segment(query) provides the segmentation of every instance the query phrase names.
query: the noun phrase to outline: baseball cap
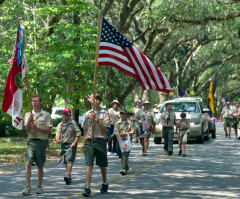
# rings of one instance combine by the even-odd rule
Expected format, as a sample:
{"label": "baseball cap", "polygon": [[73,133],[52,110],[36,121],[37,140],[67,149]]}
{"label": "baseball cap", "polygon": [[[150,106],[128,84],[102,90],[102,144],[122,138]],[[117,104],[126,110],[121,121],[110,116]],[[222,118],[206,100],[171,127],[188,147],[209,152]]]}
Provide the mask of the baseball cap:
{"label": "baseball cap", "polygon": [[119,101],[118,100],[114,100],[113,99],[112,104],[115,103],[119,104],[120,105]]}
{"label": "baseball cap", "polygon": [[236,102],[236,104],[240,104],[239,102]]}
{"label": "baseball cap", "polygon": [[136,103],[141,103],[141,100],[136,100]]}
{"label": "baseball cap", "polygon": [[67,108],[66,108],[61,112],[64,113],[68,113],[66,114],[71,115],[71,110]]}
{"label": "baseball cap", "polygon": [[226,103],[230,105],[230,102],[229,101]]}

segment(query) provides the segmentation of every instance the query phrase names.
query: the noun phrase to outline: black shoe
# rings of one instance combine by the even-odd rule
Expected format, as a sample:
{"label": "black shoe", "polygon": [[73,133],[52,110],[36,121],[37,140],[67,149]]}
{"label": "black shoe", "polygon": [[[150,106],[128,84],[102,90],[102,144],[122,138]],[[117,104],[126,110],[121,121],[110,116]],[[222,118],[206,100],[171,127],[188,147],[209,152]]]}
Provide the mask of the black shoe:
{"label": "black shoe", "polygon": [[184,157],[186,157],[186,154],[181,155]]}
{"label": "black shoe", "polygon": [[127,171],[123,169],[123,170],[120,171],[121,176],[122,175],[126,175],[127,173]]}
{"label": "black shoe", "polygon": [[69,177],[64,177],[64,180],[67,186],[68,185],[71,183],[71,178]]}
{"label": "black shoe", "polygon": [[82,194],[82,196],[87,197],[89,197],[91,193],[91,192],[90,188],[85,188],[85,190]]}
{"label": "black shoe", "polygon": [[225,133],[225,137],[227,138],[228,134],[229,133]]}
{"label": "black shoe", "polygon": [[179,154],[177,155],[181,155],[182,154],[182,150],[179,150]]}
{"label": "black shoe", "polygon": [[173,151],[168,151],[168,155],[172,155],[173,153]]}
{"label": "black shoe", "polygon": [[102,186],[100,190],[100,193],[104,194],[102,193],[107,193],[108,191],[108,183],[107,185],[103,184],[102,185]]}

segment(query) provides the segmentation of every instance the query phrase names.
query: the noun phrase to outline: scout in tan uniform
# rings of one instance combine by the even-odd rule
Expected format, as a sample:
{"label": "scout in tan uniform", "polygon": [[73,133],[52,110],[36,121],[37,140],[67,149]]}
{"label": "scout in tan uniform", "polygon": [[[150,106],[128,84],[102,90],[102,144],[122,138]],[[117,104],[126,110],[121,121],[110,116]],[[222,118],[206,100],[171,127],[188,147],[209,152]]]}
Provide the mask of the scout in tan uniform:
{"label": "scout in tan uniform", "polygon": [[[95,100],[95,110],[94,112],[91,110],[87,112],[85,116],[83,121],[84,135],[83,144],[84,144],[86,167],[86,186],[85,190],[82,195],[86,197],[90,196],[91,193],[90,186],[92,175],[92,170],[94,163],[94,158],[96,158],[96,163],[100,168],[102,176],[103,183],[100,192],[105,194],[108,190],[107,175],[107,167],[108,163],[107,154],[106,142],[107,128],[109,128],[109,116],[108,112],[102,109],[101,109],[100,105],[101,101],[101,97],[98,95],[96,95]],[[91,136],[92,122],[94,122],[94,134],[93,143],[91,143]]]}
{"label": "scout in tan uniform", "polygon": [[133,112],[135,116],[136,114],[142,107],[142,106],[141,102],[142,104],[141,100],[136,100],[136,104],[134,108],[133,107]]}
{"label": "scout in tan uniform", "polygon": [[67,108],[65,108],[62,113],[63,122],[62,120],[62,122],[58,124],[57,128],[56,137],[56,141],[59,145],[61,142],[61,149],[60,156],[61,158],[64,154],[64,161],[66,168],[66,177],[64,177],[64,182],[68,185],[72,182],[71,175],[73,163],[75,160],[77,149],[77,145],[81,132],[77,124],[74,120],[71,119],[71,110]]}
{"label": "scout in tan uniform", "polygon": [[[223,118],[224,120],[224,125],[223,123],[225,134],[226,139],[228,135],[229,139],[230,138],[231,132],[232,121],[233,119],[232,115],[232,111],[230,107],[230,102],[227,102],[227,103],[226,107],[224,107],[221,113],[220,117],[220,121],[222,121]],[[228,129],[228,134],[227,131],[227,127]]]}
{"label": "scout in tan uniform", "polygon": [[232,127],[233,127],[235,131],[235,136],[237,140],[238,137],[238,127],[240,112],[239,106],[239,102],[236,102],[236,108],[232,110],[233,122]]}
{"label": "scout in tan uniform", "polygon": [[110,128],[108,128],[108,155],[112,155],[116,156],[117,155],[116,150],[116,144],[117,140],[115,135],[113,134],[114,128],[114,127],[116,123],[120,118],[120,114],[119,113],[118,108],[120,104],[118,101],[119,100],[113,100],[112,105],[112,109],[111,107],[108,111],[110,120]]}
{"label": "scout in tan uniform", "polygon": [[[155,129],[155,123],[156,125],[154,114],[152,110],[150,108],[150,102],[146,100],[143,104],[143,106],[144,108],[139,110],[136,115],[136,121],[139,125],[138,124],[138,128],[140,132],[140,142],[142,146],[142,155],[145,156],[147,155],[147,151],[149,144],[149,139],[152,131],[153,133]],[[145,129],[144,124],[145,123],[147,122],[149,124],[149,128]],[[147,120],[145,122],[143,121]],[[143,130],[143,135],[142,133]]]}
{"label": "scout in tan uniform", "polygon": [[[25,130],[29,133],[28,138],[26,156],[26,166],[25,170],[26,182],[27,187],[23,189],[22,194],[31,194],[30,177],[31,179],[31,165],[36,164],[38,168],[38,184],[36,192],[37,194],[41,194],[43,193],[42,184],[43,174],[44,174],[43,170],[44,164],[46,160],[46,149],[48,141],[48,136],[50,132],[51,134],[52,122],[49,113],[41,109],[42,99],[40,95],[35,95],[32,97],[33,113],[27,112],[25,115]],[[34,131],[36,134],[36,136],[33,135]]]}
{"label": "scout in tan uniform", "polygon": [[[121,143],[119,139],[120,139],[119,136],[123,139],[121,140],[126,140],[128,135],[131,136],[134,134],[134,128],[131,124],[127,119],[128,115],[126,110],[124,109],[119,111],[120,113],[120,118],[121,118],[116,124],[114,128],[114,134],[117,135],[117,141],[118,139],[117,146],[117,153],[122,162],[122,169],[120,173],[120,174],[125,175],[126,175],[128,170],[129,170],[128,162],[128,158],[130,153],[130,151],[122,153],[120,143]],[[122,147],[124,147],[123,145]]]}
{"label": "scout in tan uniform", "polygon": [[166,111],[162,113],[160,117],[161,121],[160,121],[163,126],[163,127],[162,131],[164,140],[164,150],[166,155],[172,155],[173,153],[173,145],[174,129],[174,125],[176,125],[176,116],[174,112],[172,112],[171,107],[171,103],[170,105],[169,103],[165,105],[166,109]]}

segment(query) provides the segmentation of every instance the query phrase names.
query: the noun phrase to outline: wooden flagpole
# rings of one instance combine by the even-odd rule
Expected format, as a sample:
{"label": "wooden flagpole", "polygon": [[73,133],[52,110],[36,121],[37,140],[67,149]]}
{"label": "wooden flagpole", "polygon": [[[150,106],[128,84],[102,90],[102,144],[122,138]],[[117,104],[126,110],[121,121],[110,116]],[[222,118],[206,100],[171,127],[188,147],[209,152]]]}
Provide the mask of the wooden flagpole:
{"label": "wooden flagpole", "polygon": [[[25,82],[27,90],[28,100],[29,104],[30,114],[32,114],[31,101],[30,97],[29,84],[28,86],[27,72],[25,74]],[[33,131],[33,136],[36,137],[36,132],[34,128]],[[17,23],[19,27],[20,24],[19,19],[17,19]],[[34,122],[32,119],[32,124]]]}
{"label": "wooden flagpole", "polygon": [[[99,40],[100,24],[100,11],[98,14],[98,23],[97,38],[96,48],[95,63],[94,81],[93,96],[92,107],[94,114],[95,112],[95,102],[96,86],[96,80],[97,72],[98,58],[99,44]],[[91,142],[93,145],[94,131],[94,122],[92,118],[91,138]]]}

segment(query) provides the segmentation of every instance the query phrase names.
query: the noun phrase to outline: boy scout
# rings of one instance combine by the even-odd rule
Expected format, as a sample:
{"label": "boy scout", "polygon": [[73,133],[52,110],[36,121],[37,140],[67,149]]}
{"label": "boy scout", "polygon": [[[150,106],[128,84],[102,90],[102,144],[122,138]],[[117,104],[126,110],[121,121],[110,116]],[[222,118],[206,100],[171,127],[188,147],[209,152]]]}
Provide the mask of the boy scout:
{"label": "boy scout", "polygon": [[239,102],[236,102],[236,107],[237,108],[233,109],[232,114],[233,118],[233,122],[232,126],[235,131],[235,137],[237,140],[238,136],[238,130],[239,116],[240,115]]}
{"label": "boy scout", "polygon": [[128,158],[130,153],[130,151],[122,153],[119,139],[120,139],[119,136],[121,136],[122,140],[126,140],[128,135],[131,136],[134,134],[134,128],[131,124],[127,119],[128,115],[126,110],[124,109],[123,109],[119,111],[120,113],[120,121],[117,122],[114,128],[114,133],[117,137],[118,142],[117,143],[117,153],[122,163],[122,169],[119,174],[126,175],[128,170],[129,170],[128,162]]}
{"label": "boy scout", "polygon": [[[231,127],[233,118],[232,115],[232,111],[230,107],[230,102],[227,102],[226,107],[224,107],[221,113],[220,117],[220,121],[222,121],[223,118],[224,120],[224,125],[223,123],[225,134],[226,139],[228,135],[229,139],[230,138],[231,132]],[[227,131],[227,127],[228,129],[228,134]]]}
{"label": "boy scout", "polygon": [[[142,146],[142,155],[145,156],[147,155],[147,151],[149,144],[149,140],[152,130],[154,133],[155,127],[155,123],[156,125],[154,114],[152,110],[150,108],[150,103],[147,99],[145,102],[144,100],[143,106],[144,108],[139,110],[136,115],[136,121],[139,125],[140,132],[141,131],[143,131],[143,123],[145,119],[150,126],[151,127],[144,131],[144,137],[140,139],[140,142]],[[141,135],[140,136],[141,138]]]}
{"label": "boy scout", "polygon": [[[26,188],[23,189],[22,194],[31,194],[32,189],[31,188],[30,182],[31,174],[31,166],[35,164],[37,165],[38,169],[38,184],[36,192],[38,194],[43,194],[42,184],[43,174],[44,174],[43,170],[44,164],[46,160],[46,149],[48,141],[48,136],[50,132],[51,134],[52,122],[49,113],[41,109],[42,99],[40,95],[34,95],[32,98],[33,113],[27,112],[25,115],[25,128],[26,132],[29,132],[27,145],[26,158],[25,177],[26,175]],[[36,132],[36,136],[34,135]]]}
{"label": "boy scout", "polygon": [[[105,194],[108,190],[107,176],[107,164],[108,166],[107,153],[106,142],[107,128],[109,128],[109,117],[108,112],[100,108],[101,98],[99,95],[96,95],[95,100],[95,111],[91,110],[87,112],[84,118],[83,123],[84,133],[84,137],[83,142],[85,150],[86,172],[86,186],[85,190],[82,195],[86,197],[90,196],[91,192],[90,186],[92,175],[92,170],[94,163],[94,158],[96,158],[96,163],[100,168],[102,176],[103,183],[100,192]],[[93,140],[91,140],[91,136],[92,122],[94,122],[94,136]],[[90,142],[93,141],[93,143]]]}
{"label": "boy scout", "polygon": [[173,153],[173,145],[174,129],[174,125],[176,125],[176,117],[175,113],[171,111],[171,104],[168,103],[164,106],[166,107],[166,111],[161,114],[161,122],[163,126],[162,133],[163,133],[164,143],[164,150],[166,155],[172,155]]}
{"label": "boy scout", "polygon": [[62,113],[63,122],[62,120],[62,122],[58,124],[57,128],[56,137],[56,141],[59,145],[61,142],[61,150],[60,154],[61,158],[65,153],[64,160],[64,161],[66,168],[66,177],[64,177],[64,181],[68,186],[72,181],[71,177],[72,167],[75,160],[77,149],[77,145],[81,132],[77,124],[74,120],[71,119],[71,110],[67,108],[65,108]]}

